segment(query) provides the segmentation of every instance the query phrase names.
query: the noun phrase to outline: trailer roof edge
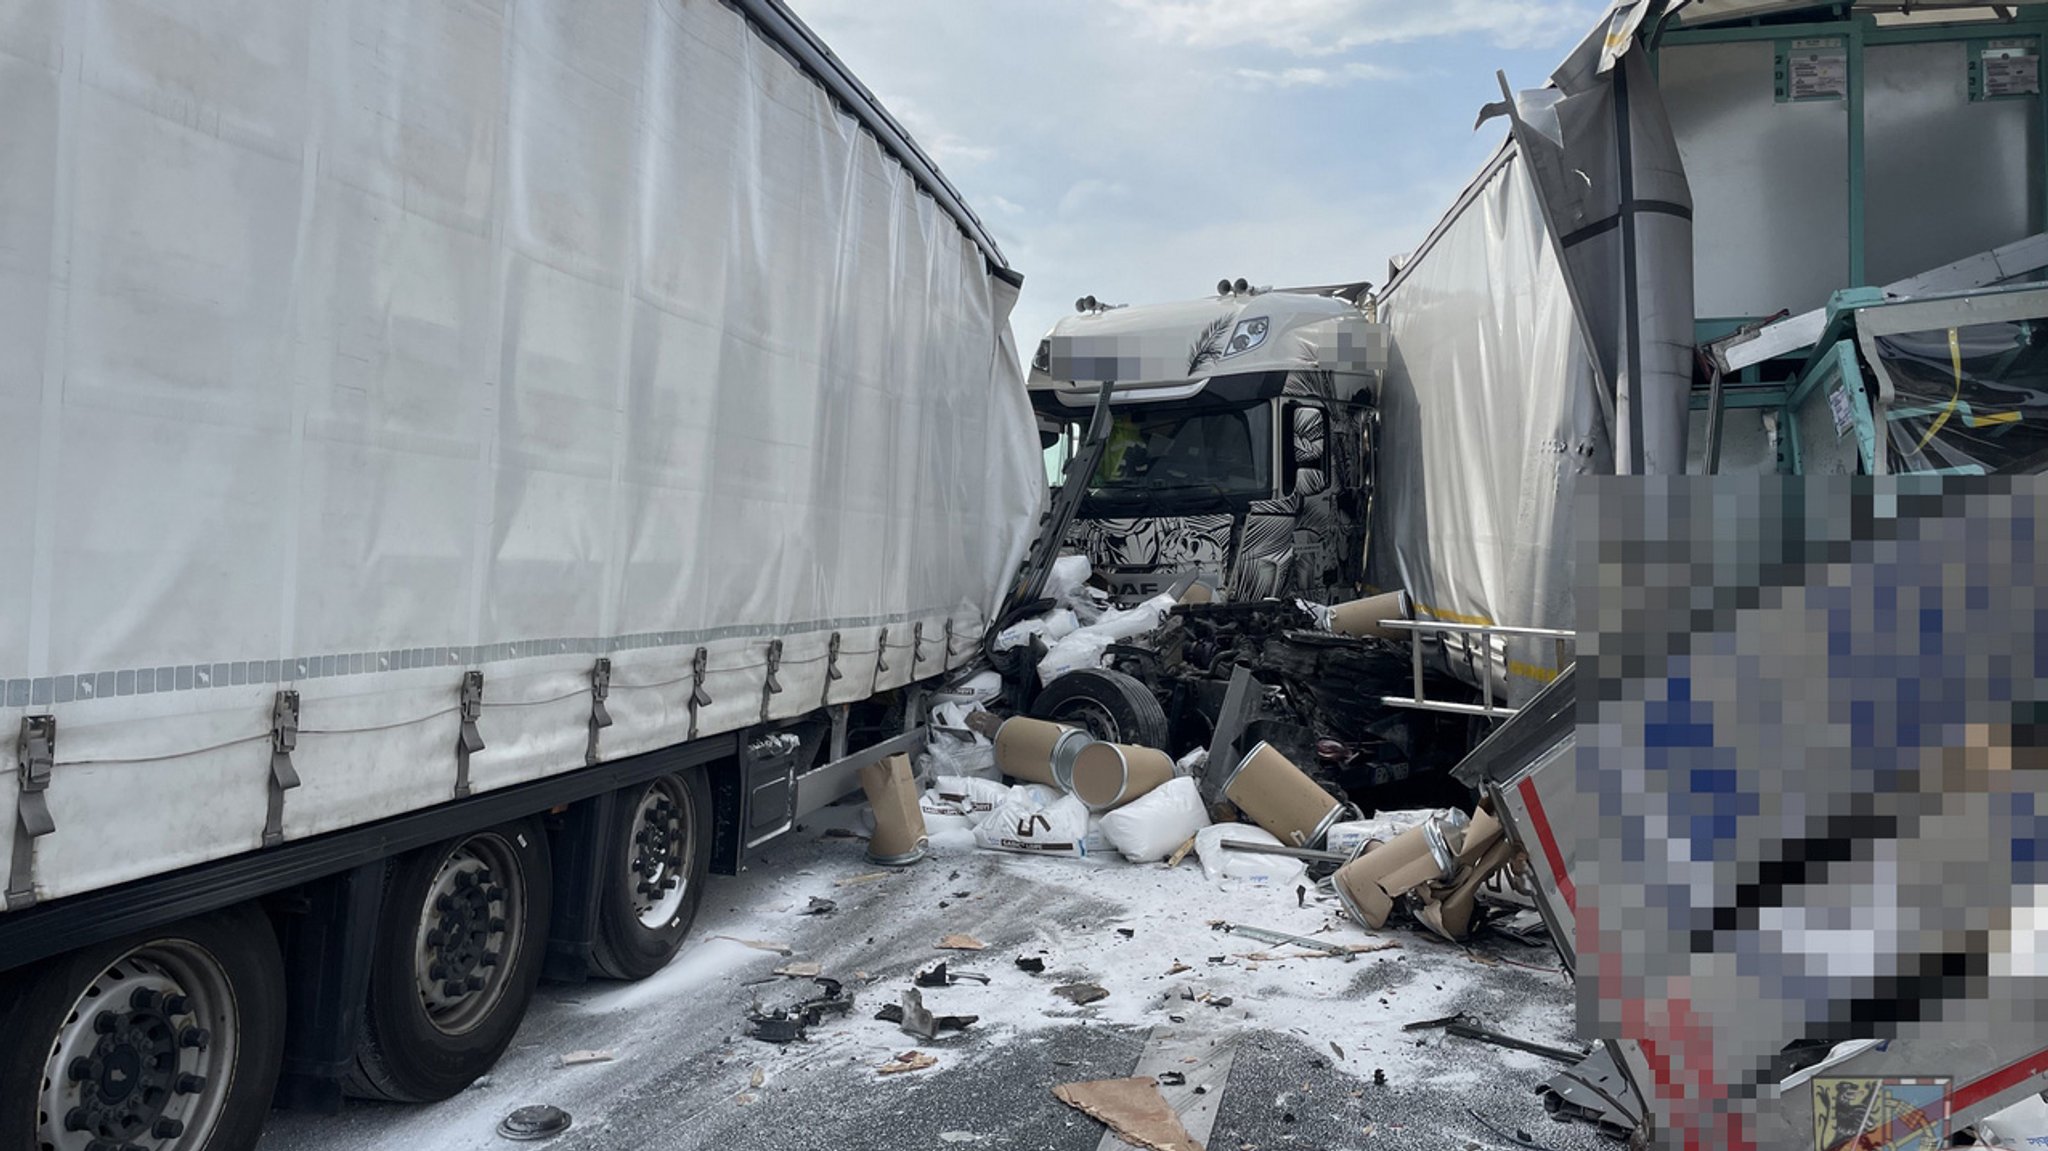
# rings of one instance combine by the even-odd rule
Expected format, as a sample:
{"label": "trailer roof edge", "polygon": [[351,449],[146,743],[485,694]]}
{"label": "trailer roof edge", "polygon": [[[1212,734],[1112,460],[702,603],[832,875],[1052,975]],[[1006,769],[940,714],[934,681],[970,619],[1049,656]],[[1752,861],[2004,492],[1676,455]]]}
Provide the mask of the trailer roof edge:
{"label": "trailer roof edge", "polygon": [[832,50],[780,0],[725,0],[853,115],[913,177],[920,187],[951,215],[962,231],[980,247],[992,270],[1006,281],[1021,283],[1021,276],[1010,268],[994,238],[958,192],[912,138]]}

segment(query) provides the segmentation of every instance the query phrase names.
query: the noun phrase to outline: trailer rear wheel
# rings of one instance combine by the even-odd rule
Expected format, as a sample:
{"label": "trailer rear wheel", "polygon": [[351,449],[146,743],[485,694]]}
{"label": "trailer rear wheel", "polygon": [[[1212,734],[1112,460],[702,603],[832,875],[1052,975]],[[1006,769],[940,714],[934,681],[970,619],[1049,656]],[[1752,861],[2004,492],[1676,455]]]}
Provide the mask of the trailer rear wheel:
{"label": "trailer rear wheel", "polygon": [[600,974],[614,979],[639,980],[662,969],[681,947],[701,902],[711,853],[711,797],[703,770],[697,767],[620,790],[599,896],[599,919],[592,959]]}
{"label": "trailer rear wheel", "polygon": [[454,1095],[488,1070],[508,1047],[531,999],[541,970],[550,913],[551,889],[547,838],[536,821],[524,819],[409,854],[395,864],[389,878],[372,964],[368,1002],[354,1070],[346,1085],[351,1094],[406,1103],[437,1101]]}
{"label": "trailer rear wheel", "polygon": [[1035,717],[1066,723],[1083,729],[1098,740],[1151,747],[1169,751],[1169,726],[1160,702],[1142,682],[1131,676],[1114,670],[1085,668],[1070,671],[1057,678],[1038,695],[1030,710]]}
{"label": "trailer rear wheel", "polygon": [[283,966],[271,925],[259,909],[245,905],[76,952],[0,982],[0,1081],[9,1093],[0,1102],[0,1147],[60,1151],[136,1146],[161,1151],[253,1147],[268,1112],[283,1055]]}

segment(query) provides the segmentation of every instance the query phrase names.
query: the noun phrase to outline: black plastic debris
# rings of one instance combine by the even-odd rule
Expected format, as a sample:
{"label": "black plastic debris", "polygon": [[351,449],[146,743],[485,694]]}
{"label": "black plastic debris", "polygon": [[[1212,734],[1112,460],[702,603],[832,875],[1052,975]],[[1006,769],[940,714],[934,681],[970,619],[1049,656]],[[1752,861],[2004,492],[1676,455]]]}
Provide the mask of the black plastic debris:
{"label": "black plastic debris", "polygon": [[1186,1082],[1185,1074],[1178,1071],[1163,1071],[1156,1076],[1157,1083],[1161,1086],[1183,1086]]}
{"label": "black plastic debris", "polygon": [[1116,928],[1118,933],[1127,939],[1134,938],[1135,934],[1135,930],[1130,928]]}
{"label": "black plastic debris", "polygon": [[902,994],[902,1003],[898,1011],[900,1019],[896,1020],[901,1030],[929,1041],[935,1039],[941,1031],[964,1030],[979,1020],[977,1015],[936,1015],[925,1007],[920,991],[906,989]]}
{"label": "black plastic debris", "polygon": [[900,1025],[904,1020],[904,1012],[902,1006],[898,1004],[888,1004],[879,1009],[874,1017],[878,1021],[886,1022]]}
{"label": "black plastic debris", "polygon": [[1234,1001],[1233,997],[1227,996],[1217,996],[1205,1000],[1209,1005],[1216,1008],[1226,1008],[1232,1005]]}
{"label": "black plastic debris", "polygon": [[534,1141],[553,1137],[568,1129],[571,1124],[571,1116],[560,1108],[549,1105],[536,1105],[518,1108],[500,1121],[498,1132],[502,1137],[517,1141]]}
{"label": "black plastic debris", "polygon": [[1053,989],[1053,993],[1069,1000],[1078,1006],[1095,1002],[1108,997],[1109,992],[1098,985],[1087,983],[1077,983],[1057,986]]}
{"label": "black plastic debris", "polygon": [[1018,957],[1015,961],[1016,966],[1020,969],[1029,973],[1038,974],[1045,972],[1046,964],[1042,957]]}
{"label": "black plastic debris", "polygon": [[1383,1069],[1376,1068],[1373,1073],[1373,1082],[1375,1086],[1385,1086],[1387,1081],[1385,1073]]}
{"label": "black plastic debris", "polygon": [[748,1017],[748,1036],[765,1042],[784,1044],[805,1039],[807,1028],[817,1026],[827,1015],[844,1015],[850,1013],[854,1005],[854,997],[839,980],[820,976],[812,980],[819,990],[817,995],[792,1005],[764,1011],[757,1004]]}
{"label": "black plastic debris", "polygon": [[941,961],[928,970],[917,973],[914,978],[915,984],[920,987],[945,987],[966,979],[986,985],[991,981],[987,976],[970,972],[950,972],[946,961]]}
{"label": "black plastic debris", "polygon": [[838,909],[836,901],[813,896],[804,910],[798,914],[809,916],[830,915]]}

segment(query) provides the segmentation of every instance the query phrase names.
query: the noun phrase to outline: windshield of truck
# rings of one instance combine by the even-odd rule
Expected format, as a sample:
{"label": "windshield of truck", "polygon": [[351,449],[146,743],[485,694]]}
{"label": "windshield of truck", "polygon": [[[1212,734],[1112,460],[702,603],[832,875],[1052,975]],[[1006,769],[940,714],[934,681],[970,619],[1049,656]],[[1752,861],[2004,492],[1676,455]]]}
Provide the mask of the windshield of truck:
{"label": "windshield of truck", "polygon": [[1272,496],[1272,435],[1270,406],[1261,404],[1238,408],[1166,409],[1133,409],[1116,414],[1103,459],[1091,481],[1088,496],[1093,503],[1149,505],[1142,510],[1194,511],[1217,502],[1242,503]]}

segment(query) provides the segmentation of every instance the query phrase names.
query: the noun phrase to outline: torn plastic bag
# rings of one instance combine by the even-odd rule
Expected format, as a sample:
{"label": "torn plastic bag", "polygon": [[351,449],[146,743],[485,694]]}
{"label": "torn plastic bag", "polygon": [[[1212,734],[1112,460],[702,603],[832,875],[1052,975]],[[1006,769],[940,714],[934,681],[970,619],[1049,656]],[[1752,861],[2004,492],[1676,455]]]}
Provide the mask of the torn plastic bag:
{"label": "torn plastic bag", "polygon": [[918,761],[925,779],[970,778],[991,781],[1000,780],[1000,773],[995,764],[993,744],[986,741],[970,742],[939,733],[933,733]]}
{"label": "torn plastic bag", "polygon": [[1283,846],[1277,838],[1255,825],[1232,822],[1207,826],[1196,833],[1196,851],[1206,876],[1214,883],[1235,880],[1264,885],[1282,885],[1294,882],[1302,877],[1306,869],[1302,861],[1290,857],[1224,850],[1221,845],[1225,840],[1263,845]]}
{"label": "torn plastic bag", "polygon": [[1027,646],[1033,636],[1042,636],[1049,645],[1055,644],[1082,626],[1074,611],[1067,608],[1059,608],[1044,615],[1014,624],[999,633],[993,643],[994,650],[1001,652]]}
{"label": "torn plastic bag", "polygon": [[1062,556],[1055,560],[1046,581],[1043,595],[1069,607],[1092,575],[1092,566],[1087,556],[1078,554]]}
{"label": "torn plastic bag", "polygon": [[1066,793],[1057,788],[1043,784],[1027,783],[1012,786],[1009,790],[1010,796],[1036,810],[1041,810],[1059,801]]}
{"label": "torn plastic bag", "polygon": [[1013,790],[1010,797],[975,828],[975,839],[982,848],[1033,854],[1061,855],[1081,858],[1092,854],[1089,845],[1089,813],[1085,805],[1073,797],[1065,797],[1057,802],[1041,806],[1034,804],[1023,786]]}
{"label": "torn plastic bag", "polygon": [[1049,684],[1060,676],[1074,670],[1099,667],[1107,648],[1112,641],[1104,635],[1083,629],[1061,640],[1051,648],[1037,666],[1041,683]]}
{"label": "torn plastic bag", "polygon": [[1175,762],[1175,775],[1180,776],[1190,776],[1199,777],[1208,760],[1208,749],[1197,747],[1186,754]]}
{"label": "torn plastic bag", "polygon": [[935,693],[932,698],[935,705],[950,703],[968,704],[984,704],[997,698],[1002,692],[1002,676],[994,670],[984,670],[954,686]]}
{"label": "torn plastic bag", "polygon": [[1180,775],[1128,804],[1108,812],[1101,817],[1102,828],[1110,843],[1128,860],[1135,863],[1157,862],[1166,858],[1191,836],[1211,824],[1196,780]]}

